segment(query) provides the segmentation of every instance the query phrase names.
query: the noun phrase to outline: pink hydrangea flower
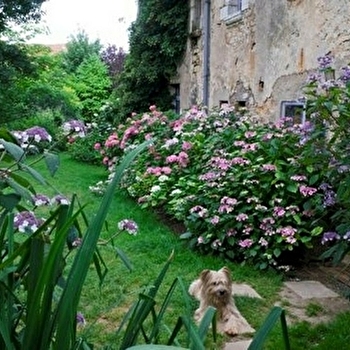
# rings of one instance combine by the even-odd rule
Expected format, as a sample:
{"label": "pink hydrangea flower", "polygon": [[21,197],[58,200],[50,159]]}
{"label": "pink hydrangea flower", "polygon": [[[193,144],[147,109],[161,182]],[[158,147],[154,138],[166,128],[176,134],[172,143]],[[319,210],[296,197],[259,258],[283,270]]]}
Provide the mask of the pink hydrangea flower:
{"label": "pink hydrangea flower", "polygon": [[240,221],[246,221],[248,219],[248,215],[244,213],[241,213],[236,216],[236,221],[242,222]]}
{"label": "pink hydrangea flower", "polygon": [[317,188],[305,186],[306,185],[301,185],[299,188],[300,193],[305,197],[311,196],[317,192]]}
{"label": "pink hydrangea flower", "polygon": [[248,248],[253,244],[253,240],[251,239],[247,239],[243,240],[240,240],[239,243],[238,243],[240,247],[244,248]]}

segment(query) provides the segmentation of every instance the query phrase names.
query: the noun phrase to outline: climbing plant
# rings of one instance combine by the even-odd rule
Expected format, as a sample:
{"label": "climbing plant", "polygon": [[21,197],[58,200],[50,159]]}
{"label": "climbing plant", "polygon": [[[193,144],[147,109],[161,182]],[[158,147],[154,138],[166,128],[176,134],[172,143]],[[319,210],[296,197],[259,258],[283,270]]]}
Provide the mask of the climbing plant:
{"label": "climbing plant", "polygon": [[122,113],[146,110],[150,104],[155,104],[164,110],[169,109],[171,105],[172,98],[168,88],[171,80],[176,73],[177,66],[181,59],[186,47],[188,15],[189,11],[188,0],[139,0],[139,12],[136,21],[131,25],[129,41],[130,43],[130,51],[126,59],[125,66],[120,78],[119,91],[121,98]]}

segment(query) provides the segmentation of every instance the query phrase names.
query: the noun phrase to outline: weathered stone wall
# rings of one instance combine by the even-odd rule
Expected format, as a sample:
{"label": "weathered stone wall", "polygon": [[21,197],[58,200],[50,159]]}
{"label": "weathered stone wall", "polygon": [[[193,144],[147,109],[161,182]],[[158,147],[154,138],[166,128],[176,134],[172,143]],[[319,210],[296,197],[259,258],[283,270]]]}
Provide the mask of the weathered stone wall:
{"label": "weathered stone wall", "polygon": [[[302,96],[302,87],[309,73],[317,68],[317,57],[322,56],[329,52],[334,56],[336,69],[350,63],[350,4],[348,0],[249,0],[249,7],[242,12],[241,18],[229,24],[220,20],[220,10],[224,4],[224,0],[211,0],[210,51],[210,64],[209,107],[219,106],[220,101],[228,101],[233,104],[238,101],[257,113],[270,119],[278,119],[280,112],[280,102],[284,100],[293,100]],[[200,104],[203,100],[203,22],[201,31],[193,32],[188,42],[186,54],[177,79],[180,84],[181,109],[185,109],[196,103]],[[206,0],[202,0],[202,6]]]}

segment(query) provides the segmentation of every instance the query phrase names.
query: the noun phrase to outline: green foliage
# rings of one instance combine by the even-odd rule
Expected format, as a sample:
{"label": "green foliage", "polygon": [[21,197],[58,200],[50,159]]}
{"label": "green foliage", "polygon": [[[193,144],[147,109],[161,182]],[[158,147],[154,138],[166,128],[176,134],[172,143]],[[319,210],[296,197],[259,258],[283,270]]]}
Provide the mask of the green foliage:
{"label": "green foliage", "polygon": [[99,40],[93,41],[95,42],[90,42],[87,33],[81,30],[76,36],[71,36],[70,41],[67,43],[66,50],[62,55],[62,64],[65,71],[71,74],[76,72],[79,66],[88,58],[93,55],[99,55],[101,50],[102,46]]}
{"label": "green foliage", "polygon": [[60,126],[62,123],[62,115],[56,110],[50,110],[48,109],[44,111],[38,112],[30,117],[26,118],[22,118],[14,119],[13,121],[6,123],[7,128],[14,131],[25,130],[30,128],[35,125],[42,127],[47,130],[50,135],[58,135]]}
{"label": "green foliage", "polygon": [[[68,118],[74,116],[79,115],[80,103],[74,91],[68,87],[65,73],[60,66],[60,57],[51,53],[48,48],[39,45],[23,46],[16,44],[9,45],[3,44],[8,49],[10,47],[17,48],[13,53],[13,63],[8,56],[4,57],[3,65],[5,66],[2,77],[2,83],[0,89],[0,99],[2,102],[0,108],[2,122],[8,122],[21,119],[26,120],[34,115],[50,109],[52,113],[58,112],[62,114],[63,118]],[[6,49],[2,54],[9,53]]]}
{"label": "green foliage", "polygon": [[28,115],[28,106],[26,106],[23,96],[26,92],[26,80],[29,78],[33,78],[36,76],[35,72],[35,68],[29,57],[27,48],[25,46],[18,44],[9,44],[3,41],[0,41],[0,122],[3,123],[13,118],[18,115]]}
{"label": "green foliage", "polygon": [[350,107],[349,103],[350,91],[350,66],[343,67],[337,79],[327,80],[327,73],[332,71],[335,75],[335,71],[332,67],[333,59],[330,55],[318,58],[320,64],[319,71],[309,77],[309,81],[305,88],[305,92],[308,99],[307,108],[308,116],[315,126],[316,131],[313,138],[313,147],[305,156],[306,160],[315,168],[324,179],[325,199],[324,204],[331,216],[325,228],[324,244],[330,248],[322,257],[327,258],[333,258],[334,263],[339,263],[350,249],[350,156],[348,142],[350,134]]}
{"label": "green foliage", "polygon": [[282,334],[284,342],[284,348],[287,350],[291,350],[290,344],[287,325],[286,323],[285,312],[282,308],[276,306],[272,308],[272,309],[266,318],[263,324],[255,334],[251,344],[249,345],[248,350],[258,350],[263,349],[264,344],[272,329],[279,320],[281,322],[282,330]]}
{"label": "green foliage", "polygon": [[[33,214],[26,210],[26,200],[32,201],[32,196],[35,192],[34,188],[26,178],[17,174],[15,170],[24,171],[42,184],[47,185],[46,180],[30,166],[26,164],[26,153],[13,142],[13,137],[5,130],[1,130],[0,140],[3,147],[1,158],[2,163],[0,201],[0,244],[2,253],[0,261],[0,299],[2,303],[0,322],[0,347],[8,349],[69,349],[80,346],[89,348],[85,341],[77,338],[76,330],[77,322],[77,309],[81,292],[91,261],[94,261],[99,277],[103,278],[102,267],[105,266],[96,248],[98,239],[114,194],[123,173],[134,157],[146,147],[147,143],[127,155],[117,171],[94,217],[89,221],[77,199],[73,196],[71,203],[62,204],[50,213],[50,217],[43,222],[32,223]],[[31,222],[23,223],[19,217],[14,219],[15,209],[21,212]],[[57,168],[52,162],[53,157],[48,155],[47,159],[50,169]],[[73,243],[79,240],[79,249],[75,251]],[[86,226],[85,232],[79,220],[80,215]],[[67,265],[68,256],[72,256],[72,264]],[[15,230],[20,229],[23,234]]]}
{"label": "green foliage", "polygon": [[11,21],[17,24],[24,23],[30,21],[37,21],[41,18],[41,13],[40,6],[47,0],[7,0],[1,2],[0,23],[0,33],[3,33]]}
{"label": "green foliage", "polygon": [[92,122],[98,115],[102,107],[108,99],[110,94],[111,83],[106,66],[101,60],[99,56],[95,54],[93,54],[85,58],[85,59],[76,70],[71,86],[75,91],[81,103],[82,107],[81,111],[83,119],[87,122]]}
{"label": "green foliage", "polygon": [[313,144],[308,140],[309,131],[297,125],[292,127],[287,120],[277,125],[260,124],[245,116],[235,115],[230,107],[219,111],[211,111],[208,115],[194,107],[173,121],[151,106],[151,112],[132,117],[108,138],[103,149],[104,163],[112,168],[125,151],[136,146],[145,139],[152,137],[153,145],[148,152],[139,157],[125,175],[123,185],[142,206],[156,208],[184,223],[188,231],[183,236],[190,246],[204,253],[212,253],[237,261],[248,261],[263,269],[271,265],[295,264],[303,257],[306,249],[311,248],[322,232],[322,226],[328,216],[323,207],[323,193],[318,188],[322,181],[317,169],[309,166],[300,155]]}
{"label": "green foliage", "polygon": [[132,25],[130,31],[130,51],[125,62],[125,66],[120,78],[118,90],[118,94],[122,100],[122,113],[129,114],[134,111],[140,112],[147,109],[150,104],[156,104],[163,110],[167,110],[171,108],[172,97],[170,96],[169,87],[170,81],[176,73],[177,66],[181,59],[184,52],[187,40],[187,28],[189,8],[187,0],[172,0],[168,1],[154,0],[148,1],[139,1],[139,12],[137,20]]}
{"label": "green foliage", "polygon": [[111,125],[102,118],[98,118],[95,123],[92,124],[85,137],[80,138],[80,137],[74,139],[74,142],[68,144],[67,149],[72,158],[81,162],[92,164],[100,164],[101,160],[100,156],[97,152],[91,151],[96,144],[100,145],[100,144],[104,142],[106,138],[111,133],[112,129]]}
{"label": "green foliage", "polygon": [[[205,350],[204,342],[210,326],[213,322],[213,332],[215,338],[216,332],[216,321],[215,316],[216,312],[215,308],[209,307],[200,324],[199,328],[193,323],[192,318],[188,294],[181,280],[177,279],[173,282],[158,311],[156,309],[156,296],[173,257],[173,252],[172,254],[154,282],[149,289],[139,295],[139,300],[133,305],[132,305],[118,331],[119,333],[127,320],[128,322],[120,348],[121,350],[128,349],[156,349],[157,347],[153,345],[132,347],[139,342],[140,335],[142,335],[143,339],[146,344],[159,344],[161,336],[161,329],[164,328],[163,322],[163,318],[178,283],[182,288],[182,297],[186,304],[187,315],[180,316],[168,340],[163,342],[169,345],[163,349],[169,349],[174,342],[182,326],[187,330],[187,346],[194,350]],[[147,319],[151,319],[150,325],[146,323]]]}

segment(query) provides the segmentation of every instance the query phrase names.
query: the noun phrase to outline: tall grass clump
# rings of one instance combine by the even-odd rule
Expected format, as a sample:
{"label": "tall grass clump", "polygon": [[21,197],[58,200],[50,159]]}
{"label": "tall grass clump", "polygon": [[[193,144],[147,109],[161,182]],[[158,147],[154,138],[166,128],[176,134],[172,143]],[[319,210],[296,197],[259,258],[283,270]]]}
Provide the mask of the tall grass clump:
{"label": "tall grass clump", "polygon": [[[0,348],[13,349],[68,349],[88,346],[85,340],[77,338],[77,323],[84,323],[84,317],[77,311],[81,293],[91,262],[94,262],[101,281],[103,277],[103,261],[97,249],[97,243],[110,205],[116,189],[126,168],[138,154],[147,146],[148,141],[128,154],[118,167],[108,187],[94,216],[89,221],[84,214],[84,206],[80,205],[76,197],[68,198],[59,193],[52,199],[56,206],[45,220],[37,217],[34,210],[37,206],[49,204],[49,198],[42,194],[36,193],[35,188],[23,173],[29,174],[36,181],[44,185],[48,185],[45,179],[28,163],[26,151],[21,148],[12,134],[2,128],[0,136],[1,151],[0,234],[1,255],[0,266],[1,275],[0,282],[0,297],[2,304],[0,321]],[[34,133],[32,129],[24,135],[33,141],[50,141],[49,135],[41,128],[36,128]],[[43,156],[53,174],[57,168],[57,157],[46,151]],[[67,258],[73,256],[71,264],[67,264]],[[86,229],[81,224],[80,216],[86,224]],[[130,230],[130,226],[121,229]],[[122,256],[123,260],[127,262],[126,258]]]}

